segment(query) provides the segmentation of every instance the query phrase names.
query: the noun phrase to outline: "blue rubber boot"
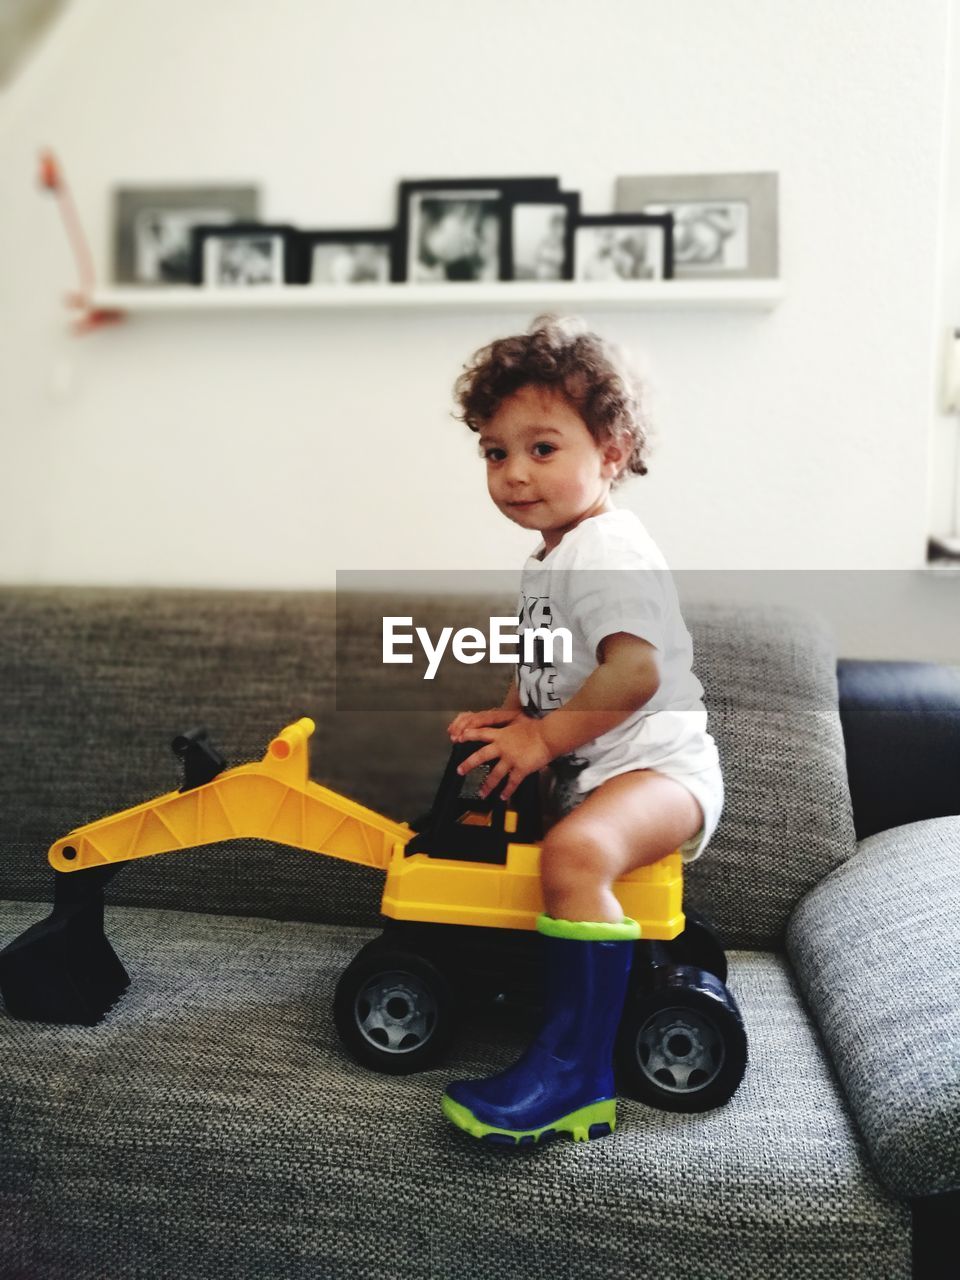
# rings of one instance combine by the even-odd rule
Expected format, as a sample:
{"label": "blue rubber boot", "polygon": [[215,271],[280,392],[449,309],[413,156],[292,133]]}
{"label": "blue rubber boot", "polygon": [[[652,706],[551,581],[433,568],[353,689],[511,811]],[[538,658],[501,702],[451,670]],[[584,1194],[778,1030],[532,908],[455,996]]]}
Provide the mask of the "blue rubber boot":
{"label": "blue rubber boot", "polygon": [[627,919],[618,924],[562,921],[541,914],[536,924],[546,947],[546,1005],[544,1022],[535,1041],[512,1067],[488,1079],[452,1082],[443,1098],[443,1110],[448,1119],[472,1136],[494,1143],[530,1145],[566,1133],[579,1142],[607,1135],[615,1129],[616,1105],[612,1063],[614,1043],[622,1011],[634,947],[641,930],[635,921]]}

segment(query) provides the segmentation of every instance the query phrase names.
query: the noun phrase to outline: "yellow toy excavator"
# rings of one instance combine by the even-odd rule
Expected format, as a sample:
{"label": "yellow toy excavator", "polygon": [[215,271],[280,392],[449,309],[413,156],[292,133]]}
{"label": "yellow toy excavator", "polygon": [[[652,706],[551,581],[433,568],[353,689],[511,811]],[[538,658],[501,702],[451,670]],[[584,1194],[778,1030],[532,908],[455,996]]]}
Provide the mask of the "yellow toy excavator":
{"label": "yellow toy excavator", "polygon": [[[429,814],[413,825],[392,820],[309,779],[308,741],[316,726],[306,717],[284,728],[270,743],[261,761],[229,768],[201,729],[177,737],[172,744],[184,767],[184,787],[81,827],[54,842],[47,855],[56,872],[53,913],[0,951],[0,993],[11,1016],[43,1021],[96,1024],[130,984],[126,971],[103,932],[103,888],[122,862],[212,843],[253,837],[376,868],[386,873],[381,906],[384,934],[363,948],[339,980],[333,1014],[341,1039],[355,1058],[374,1069],[398,1073],[422,1069],[439,1059],[455,1031],[458,1014],[471,997],[502,997],[514,974],[529,978],[536,965],[530,942],[542,904],[539,876],[541,825],[536,777],[525,780],[508,807],[494,796],[480,801],[456,769],[476,745],[455,745]],[[614,888],[624,910],[641,928],[633,988],[626,1006],[618,1051],[621,1087],[660,1107],[693,1111],[725,1102],[738,1086],[746,1063],[746,1041],[738,1010],[725,985],[726,957],[705,921],[685,918],[682,908],[682,862],[678,851],[619,880]]]}

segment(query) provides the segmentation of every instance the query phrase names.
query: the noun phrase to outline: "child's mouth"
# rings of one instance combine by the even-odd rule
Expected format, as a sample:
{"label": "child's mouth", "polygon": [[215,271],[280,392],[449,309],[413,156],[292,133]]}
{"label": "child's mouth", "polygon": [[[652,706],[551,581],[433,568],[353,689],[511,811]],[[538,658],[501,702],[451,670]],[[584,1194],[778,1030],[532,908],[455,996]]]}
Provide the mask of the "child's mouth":
{"label": "child's mouth", "polygon": [[538,504],[539,500],[527,500],[523,501],[514,501],[507,504],[510,507],[514,509],[525,509]]}

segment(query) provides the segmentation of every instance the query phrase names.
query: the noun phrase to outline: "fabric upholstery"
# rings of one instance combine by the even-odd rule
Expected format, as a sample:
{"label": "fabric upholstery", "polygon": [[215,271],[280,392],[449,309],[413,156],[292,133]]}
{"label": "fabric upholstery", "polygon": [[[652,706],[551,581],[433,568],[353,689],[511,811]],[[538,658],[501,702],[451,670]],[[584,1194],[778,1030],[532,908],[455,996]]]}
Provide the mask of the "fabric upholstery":
{"label": "fabric upholstery", "polygon": [[[179,786],[181,774],[168,745],[175,734],[201,723],[231,764],[259,758],[281,725],[307,714],[318,723],[310,751],[312,777],[394,818],[410,820],[428,807],[447,754],[447,711],[502,697],[502,667],[479,694],[473,668],[463,668],[445,688],[449,710],[356,710],[338,703],[336,613],[333,593],[8,588],[0,592],[0,750],[6,763],[0,779],[4,840],[0,855],[0,898],[44,898],[51,894],[46,848],[72,828]],[[686,612],[725,775],[727,806],[711,848],[688,872],[689,900],[712,918],[728,945],[777,946],[795,902],[854,848],[841,733],[836,709],[835,656],[825,629],[791,611],[698,606]],[[344,923],[374,923],[381,889],[380,875],[348,864],[254,843],[236,843],[134,862],[123,868],[107,892],[111,902]],[[339,655],[355,681],[376,691],[383,674],[374,600],[341,607]],[[437,600],[421,605],[426,621],[450,612]],[[484,610],[503,612],[504,601],[490,599]]]}
{"label": "fabric upholstery", "polygon": [[876,1166],[890,1187],[903,1196],[919,1196],[960,1189],[960,956],[957,946],[957,921],[960,916],[960,817],[923,821],[865,839],[855,857],[821,884],[802,901],[789,924],[789,953]]}
{"label": "fabric upholstery", "polygon": [[[442,713],[394,715],[337,713],[334,680],[335,614],[333,594],[74,589],[0,590],[0,751],[7,766],[0,775],[4,841],[0,854],[0,897],[50,897],[52,890],[45,852],[54,839],[87,822],[180,786],[180,767],[169,747],[174,734],[202,723],[231,766],[259,758],[282,725],[309,714],[318,724],[311,746],[311,773],[316,779],[401,820],[427,809],[447,752]],[[383,881],[379,875],[351,865],[250,841],[134,862],[122,869],[109,889],[109,900],[186,909],[374,923]]]}
{"label": "fabric upholstery", "polygon": [[[186,1276],[259,1280],[299,1277],[508,1280],[537,1274],[619,1280],[626,1275],[719,1280],[808,1280],[867,1275],[880,1280],[910,1276],[910,1212],[875,1180],[783,958],[755,953],[732,954],[730,984],[751,1030],[751,1062],[739,1093],[721,1110],[684,1117],[621,1101],[617,1134],[600,1142],[510,1153],[488,1150],[442,1120],[438,1101],[448,1080],[501,1068],[517,1053],[527,1029],[491,1016],[469,1024],[448,1064],[420,1075],[394,1078],[368,1072],[346,1059],[333,1030],[330,1007],[336,977],[370,933],[356,929],[112,907],[107,928],[134,981],[123,999],[97,1028],[62,1028],[0,1019],[0,1274],[88,1280],[135,1275],[141,1280]],[[0,903],[0,938],[15,936],[44,910],[36,903]]]}
{"label": "fabric upholstery", "polygon": [[855,843],[842,736],[837,710],[835,651],[830,630],[814,618],[788,609],[753,609],[703,605],[684,609],[694,643],[694,667],[705,689],[710,729],[717,741],[725,781],[725,807],[716,835],[703,856],[685,870],[685,891],[689,902],[709,916],[728,946],[781,947],[789,913],[805,892],[853,853]]}

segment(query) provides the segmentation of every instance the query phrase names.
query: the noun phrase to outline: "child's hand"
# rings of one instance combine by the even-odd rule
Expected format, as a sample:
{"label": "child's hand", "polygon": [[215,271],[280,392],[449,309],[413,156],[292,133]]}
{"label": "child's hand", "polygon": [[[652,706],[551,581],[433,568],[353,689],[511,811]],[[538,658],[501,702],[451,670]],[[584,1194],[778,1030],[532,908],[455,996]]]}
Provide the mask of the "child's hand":
{"label": "child's hand", "polygon": [[475,752],[458,767],[459,775],[465,775],[473,769],[492,760],[497,760],[478,792],[480,798],[484,798],[497,788],[503,779],[507,779],[500,797],[507,802],[524,778],[546,766],[554,756],[546,744],[541,721],[516,713],[511,723],[502,728],[478,728],[471,736],[488,744]]}
{"label": "child's hand", "polygon": [[478,736],[473,730],[495,726],[504,726],[513,722],[522,713],[517,709],[502,706],[478,712],[463,712],[456,716],[448,727],[448,731],[451,741],[469,741]]}

